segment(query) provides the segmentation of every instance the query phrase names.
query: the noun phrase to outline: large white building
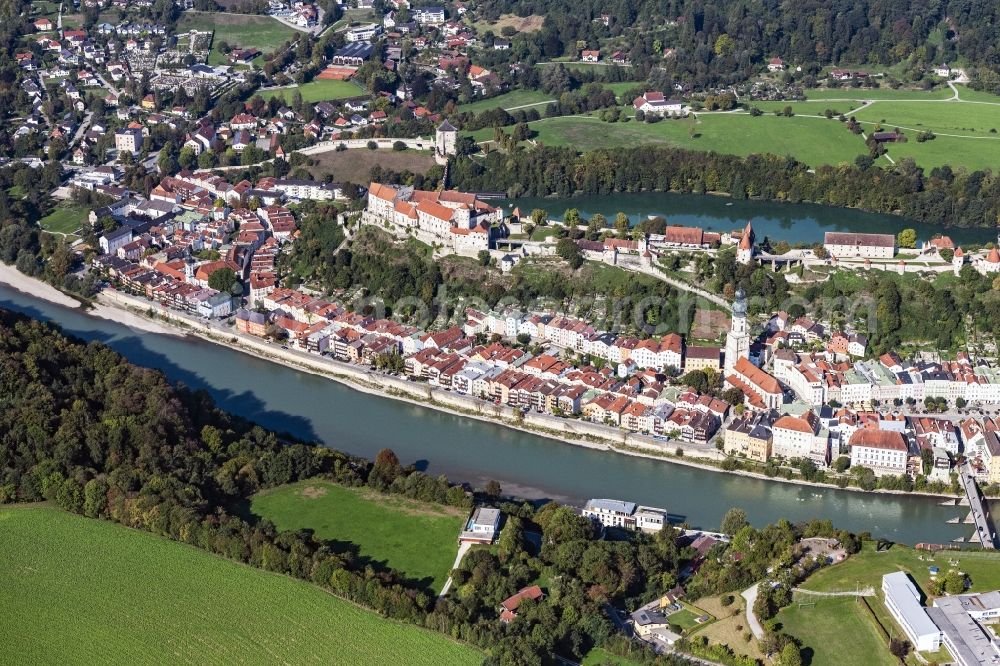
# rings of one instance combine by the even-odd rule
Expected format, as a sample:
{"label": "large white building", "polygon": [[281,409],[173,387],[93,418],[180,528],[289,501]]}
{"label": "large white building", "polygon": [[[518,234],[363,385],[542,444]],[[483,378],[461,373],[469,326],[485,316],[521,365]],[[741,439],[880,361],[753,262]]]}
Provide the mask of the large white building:
{"label": "large white building", "polygon": [[802,416],[784,415],[772,424],[772,455],[782,457],[788,460],[797,458],[802,459],[812,459],[821,466],[825,466],[829,463],[827,453],[828,448],[826,432],[820,437],[819,419],[812,410],[805,412]]}
{"label": "large white building", "polygon": [[862,466],[872,469],[876,476],[905,474],[907,470],[908,447],[902,434],[894,431],[869,429],[862,428],[852,434],[849,441],[851,466]]}
{"label": "large white building", "polygon": [[915,650],[922,652],[935,652],[941,647],[941,632],[928,615],[927,610],[920,604],[920,593],[905,572],[897,571],[883,576],[882,585],[886,606],[892,616],[903,630]]}
{"label": "large white building", "polygon": [[503,221],[503,209],[493,207],[477,199],[474,194],[448,190],[439,192],[415,190],[408,187],[397,188],[372,182],[369,189],[367,209],[361,219],[363,223],[390,228],[399,237],[414,236],[431,245],[442,245],[455,253],[473,256],[489,247],[494,225]]}
{"label": "large white building", "polygon": [[890,259],[895,255],[896,247],[896,241],[895,236],[888,234],[875,234],[844,232],[825,232],[824,246],[830,256],[838,258],[849,258]]}
{"label": "large white building", "polygon": [[141,130],[136,128],[119,129],[115,133],[115,148],[120,152],[126,152],[135,154],[141,151],[143,143],[143,136]]}
{"label": "large white building", "polygon": [[935,599],[932,607],[926,609],[927,615],[940,631],[942,641],[957,664],[961,666],[994,666],[1000,662],[1000,643],[993,638],[993,632],[983,626],[995,624],[1000,616],[1000,592],[994,591],[989,593],[949,596]]}
{"label": "large white building", "polygon": [[667,515],[666,510],[653,507],[640,506],[633,502],[608,499],[591,499],[586,504],[581,514],[591,519],[605,527],[615,527],[629,529],[635,529],[648,532],[659,532],[667,522]]}

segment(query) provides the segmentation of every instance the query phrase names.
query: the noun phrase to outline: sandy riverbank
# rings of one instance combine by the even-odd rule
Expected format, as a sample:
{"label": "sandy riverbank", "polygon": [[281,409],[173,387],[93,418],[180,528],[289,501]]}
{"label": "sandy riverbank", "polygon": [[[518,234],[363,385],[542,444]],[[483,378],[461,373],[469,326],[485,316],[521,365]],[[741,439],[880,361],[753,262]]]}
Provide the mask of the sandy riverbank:
{"label": "sandy riverbank", "polygon": [[[12,266],[0,263],[0,283],[7,285],[15,290],[60,306],[76,309],[83,309],[83,302],[40,280],[25,275]],[[135,314],[127,310],[108,304],[98,295],[96,303],[86,310],[87,314],[118,323],[136,330],[174,336],[184,335],[176,328]]]}
{"label": "sandy riverbank", "polygon": [[46,283],[26,275],[17,270],[14,266],[0,263],[0,281],[16,290],[52,303],[66,307],[73,308],[82,307],[80,302]]}

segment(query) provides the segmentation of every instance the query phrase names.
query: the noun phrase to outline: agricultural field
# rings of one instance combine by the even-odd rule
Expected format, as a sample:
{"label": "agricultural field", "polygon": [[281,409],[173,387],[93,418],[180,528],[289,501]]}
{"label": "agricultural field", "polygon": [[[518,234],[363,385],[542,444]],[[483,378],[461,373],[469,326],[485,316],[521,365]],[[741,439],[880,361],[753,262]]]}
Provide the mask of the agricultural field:
{"label": "agricultural field", "polygon": [[70,203],[61,203],[47,216],[39,220],[40,226],[46,231],[59,235],[71,236],[76,234],[87,219],[89,212],[88,207]]}
{"label": "agricultural field", "polygon": [[297,89],[301,95],[304,102],[309,103],[324,101],[331,101],[366,95],[365,90],[360,86],[350,81],[327,79],[317,79],[299,86],[293,86],[274,90],[262,91],[258,93],[266,100],[281,96],[290,104]]}
{"label": "agricultural field", "polygon": [[460,105],[457,110],[461,112],[479,113],[497,108],[508,110],[531,105],[536,105],[539,112],[544,111],[545,103],[557,101],[554,97],[540,90],[529,90],[519,89],[493,97]]}
{"label": "agricultural field", "polygon": [[298,32],[270,17],[251,15],[184,11],[177,24],[177,32],[186,32],[192,29],[202,31],[214,31],[213,44],[208,60],[209,65],[225,64],[227,61],[219,46],[224,42],[233,47],[254,47],[264,53],[273,52],[296,36]]}
{"label": "agricultural field", "polygon": [[410,500],[396,496],[382,495],[369,490],[349,488],[320,480],[312,480],[286,486],[259,494],[252,499],[251,510],[254,515],[270,520],[281,530],[312,529],[319,538],[329,540],[336,550],[355,549],[360,557],[369,559],[376,568],[381,565],[397,570],[430,589],[439,591],[448,577],[458,549],[457,538],[467,517],[466,510]]}
{"label": "agricultural field", "polygon": [[94,520],[44,507],[0,509],[0,589],[4,589],[5,611],[0,619],[0,644],[7,655],[16,655],[21,663],[77,664],[194,663],[238,663],[441,664],[479,664],[483,656],[472,648],[421,628],[391,621],[331,595],[307,583],[244,566],[189,546],[103,521]]}
{"label": "agricultural field", "polygon": [[314,178],[322,180],[327,174],[332,174],[335,181],[367,185],[370,181],[371,168],[377,165],[389,170],[397,172],[407,171],[424,174],[436,164],[432,153],[408,149],[404,151],[397,151],[389,149],[370,150],[364,149],[351,149],[343,151],[332,151],[310,156],[315,165],[306,167]]}

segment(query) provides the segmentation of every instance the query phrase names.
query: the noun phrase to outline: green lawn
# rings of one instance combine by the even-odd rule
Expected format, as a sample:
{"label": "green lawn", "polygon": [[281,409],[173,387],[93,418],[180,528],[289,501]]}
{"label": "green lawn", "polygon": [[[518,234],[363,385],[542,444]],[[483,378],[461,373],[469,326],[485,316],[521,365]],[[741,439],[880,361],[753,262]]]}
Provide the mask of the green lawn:
{"label": "green lawn", "polygon": [[72,235],[79,230],[89,214],[89,208],[75,204],[64,203],[59,205],[47,216],[38,221],[44,230],[58,234]]}
{"label": "green lawn", "polygon": [[581,663],[581,666],[639,666],[639,662],[618,656],[602,648],[593,648],[585,657]]}
{"label": "green lawn", "polygon": [[441,589],[450,572],[457,550],[457,539],[467,515],[465,511],[341,486],[320,480],[296,483],[254,496],[251,509],[255,515],[269,519],[281,530],[309,528],[320,538],[330,540],[338,551],[355,547],[359,555],[397,570],[437,591]]}
{"label": "green lawn", "polygon": [[[702,114],[697,119],[667,120],[652,124],[635,122],[604,123],[594,116],[571,116],[545,119],[528,124],[535,133],[534,140],[553,146],[572,146],[583,149],[627,147],[661,143],[690,149],[745,155],[756,153],[790,154],[810,165],[851,162],[860,154],[867,151],[860,137],[854,136],[840,122],[804,117],[779,118],[769,115],[754,118],[746,114]],[[492,128],[472,134],[479,141],[492,139]]]}
{"label": "green lawn", "polygon": [[263,91],[259,93],[266,101],[274,97],[283,96],[287,103],[291,103],[296,89],[300,92],[304,102],[311,103],[350,98],[367,94],[363,88],[351,81],[331,80],[325,79],[321,80],[314,80],[301,86],[296,86],[275,90]]}
{"label": "green lawn", "polygon": [[861,102],[853,101],[811,101],[772,101],[750,102],[748,104],[772,115],[774,111],[781,111],[790,106],[796,115],[808,115],[823,116],[827,108],[838,114],[845,114],[861,106]]}
{"label": "green lawn", "polygon": [[51,508],[0,509],[0,581],[5,606],[0,621],[1,650],[19,663],[55,664],[246,663],[428,664],[478,664],[482,657],[476,650],[426,630],[388,620],[333,596],[312,585],[231,562],[192,547],[106,522],[88,519]]}
{"label": "green lawn", "polygon": [[193,29],[201,31],[214,31],[212,50],[208,59],[209,65],[224,64],[228,62],[220,49],[220,45],[225,42],[234,47],[254,47],[264,53],[272,52],[300,33],[270,17],[216,12],[211,13],[192,11],[184,11],[177,25],[177,32],[185,32]]}
{"label": "green lawn", "polygon": [[[806,605],[800,606],[797,600],[779,612],[775,621],[781,624],[781,631],[801,640],[807,657],[804,662],[813,666],[898,666],[899,662],[889,652],[873,621],[853,597],[803,598]],[[872,598],[873,605],[880,602]]]}
{"label": "green lawn", "polygon": [[971,577],[973,591],[985,591],[1000,588],[1000,552],[944,551],[934,554],[895,544],[888,552],[877,553],[872,543],[866,542],[862,551],[844,562],[823,569],[808,578],[803,584],[802,588],[818,591],[835,591],[854,590],[859,583],[862,588],[869,585],[877,589],[881,589],[881,579],[884,574],[900,570],[908,572],[925,593],[930,580],[929,566],[937,566],[943,574],[949,570],[951,561],[958,561],[958,568]]}
{"label": "green lawn", "polygon": [[987,92],[974,90],[964,85],[955,85],[959,92],[959,98],[964,101],[974,101],[1000,104],[1000,96],[995,95]]}
{"label": "green lawn", "polygon": [[555,97],[538,90],[523,90],[519,89],[490,98],[464,104],[458,107],[458,112],[466,112],[479,113],[497,108],[509,109],[522,106],[533,105],[541,112],[545,109],[545,102],[556,101]]}
{"label": "green lawn", "polygon": [[941,100],[951,98],[953,93],[946,85],[930,91],[881,88],[875,89],[857,88],[808,89],[804,91],[807,99],[812,100],[841,99],[846,100]]}

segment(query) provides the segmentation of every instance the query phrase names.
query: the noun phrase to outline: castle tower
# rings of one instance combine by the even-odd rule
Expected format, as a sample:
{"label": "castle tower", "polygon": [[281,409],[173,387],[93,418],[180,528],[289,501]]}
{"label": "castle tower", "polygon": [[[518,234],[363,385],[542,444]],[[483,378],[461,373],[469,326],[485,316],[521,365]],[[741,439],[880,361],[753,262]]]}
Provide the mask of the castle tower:
{"label": "castle tower", "polygon": [[964,264],[965,256],[964,252],[960,246],[955,249],[952,260],[952,265],[954,273],[956,276],[960,274]]}
{"label": "castle tower", "polygon": [[457,154],[457,142],[458,130],[445,119],[437,128],[435,135],[436,158],[438,162],[446,161],[448,156]]}
{"label": "castle tower", "polygon": [[739,358],[749,358],[750,338],[747,320],[747,304],[745,292],[741,288],[737,290],[732,308],[732,317],[731,330],[727,333],[725,351],[724,376],[731,374],[736,363]]}
{"label": "castle tower", "polygon": [[751,263],[753,258],[755,238],[751,222],[748,222],[741,237],[737,252],[737,261],[745,265]]}

